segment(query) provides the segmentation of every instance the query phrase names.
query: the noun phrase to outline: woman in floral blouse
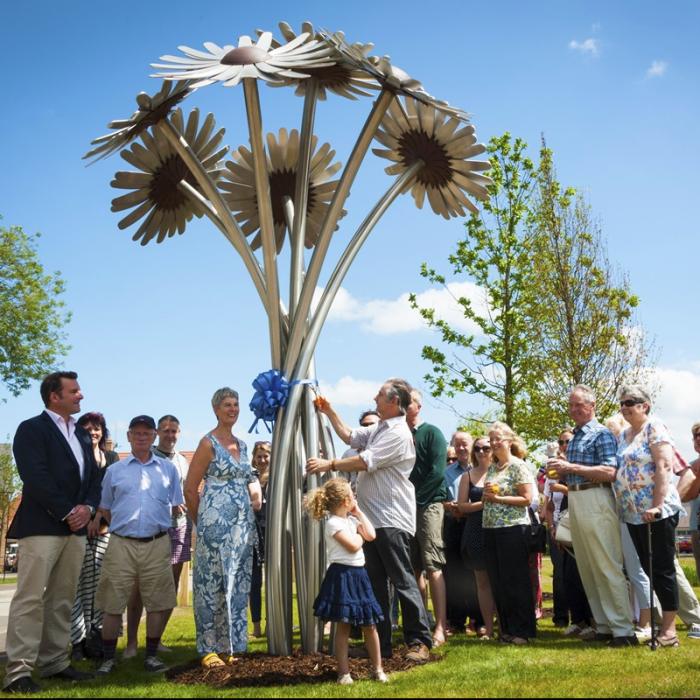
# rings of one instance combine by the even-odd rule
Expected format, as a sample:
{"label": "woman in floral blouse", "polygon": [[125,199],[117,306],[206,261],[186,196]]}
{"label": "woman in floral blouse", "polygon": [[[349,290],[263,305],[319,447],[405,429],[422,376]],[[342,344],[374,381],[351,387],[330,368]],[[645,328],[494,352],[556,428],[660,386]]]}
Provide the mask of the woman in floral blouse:
{"label": "woman in floral blouse", "polygon": [[525,644],[536,635],[536,620],[529,569],[529,554],[524,528],[531,524],[527,510],[534,495],[533,477],[530,469],[522,459],[526,454],[524,443],[506,423],[497,422],[492,425],[489,436],[493,460],[486,473],[483,497],[483,531],[487,570],[498,612],[501,640],[515,644]]}
{"label": "woman in floral blouse", "polygon": [[[618,469],[614,488],[621,519],[626,523],[645,572],[652,580],[652,586],[662,606],[662,620],[658,641],[663,646],[678,646],[675,622],[679,602],[674,560],[675,556],[675,532],[682,506],[677,490],[672,481],[673,441],[665,425],[657,417],[650,417],[651,399],[647,391],[639,385],[622,386],[620,393],[621,413],[631,426],[619,435],[617,457]],[[649,527],[651,531],[652,564],[653,576],[649,571]]]}

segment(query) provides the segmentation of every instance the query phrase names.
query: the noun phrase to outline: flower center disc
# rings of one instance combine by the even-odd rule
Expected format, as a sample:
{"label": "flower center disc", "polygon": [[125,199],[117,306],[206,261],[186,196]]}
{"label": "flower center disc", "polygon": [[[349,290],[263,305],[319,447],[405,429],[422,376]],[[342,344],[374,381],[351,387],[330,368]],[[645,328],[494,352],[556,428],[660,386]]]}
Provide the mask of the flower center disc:
{"label": "flower center disc", "polygon": [[450,166],[450,159],[443,145],[433,137],[428,135],[423,131],[413,129],[402,134],[399,143],[398,152],[406,166],[410,166],[418,160],[422,160],[426,165],[417,173],[416,179],[424,185],[438,188],[447,185],[452,179],[452,170]]}
{"label": "flower center disc", "polygon": [[268,55],[267,51],[257,47],[251,46],[246,47],[241,47],[233,49],[223,56],[219,63],[226,65],[243,65],[254,64],[263,61]]}
{"label": "flower center disc", "polygon": [[179,188],[180,181],[184,178],[192,185],[196,184],[184,162],[177,154],[169,155],[159,169],[154,172],[150,189],[150,198],[161,210],[175,210],[187,201],[187,197]]}

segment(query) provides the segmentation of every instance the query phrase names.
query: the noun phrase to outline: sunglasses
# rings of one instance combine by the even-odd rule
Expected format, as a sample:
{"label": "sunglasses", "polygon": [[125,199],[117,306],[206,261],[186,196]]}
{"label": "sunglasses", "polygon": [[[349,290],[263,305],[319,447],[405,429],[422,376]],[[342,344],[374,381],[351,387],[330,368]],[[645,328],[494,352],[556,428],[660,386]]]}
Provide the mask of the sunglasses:
{"label": "sunglasses", "polygon": [[487,452],[491,451],[491,447],[489,446],[477,446],[473,448],[475,453]]}
{"label": "sunglasses", "polygon": [[629,399],[625,400],[621,400],[620,402],[620,406],[623,407],[633,407],[633,406],[645,403],[643,400],[637,399]]}
{"label": "sunglasses", "polygon": [[565,439],[560,439],[559,438],[558,443],[560,446],[571,443],[569,439],[563,440]]}

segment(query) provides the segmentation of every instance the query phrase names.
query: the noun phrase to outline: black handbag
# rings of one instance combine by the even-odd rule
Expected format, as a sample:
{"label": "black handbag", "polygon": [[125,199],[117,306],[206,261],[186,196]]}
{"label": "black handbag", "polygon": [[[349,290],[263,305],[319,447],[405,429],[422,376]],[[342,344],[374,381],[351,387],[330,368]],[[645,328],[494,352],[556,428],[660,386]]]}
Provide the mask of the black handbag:
{"label": "black handbag", "polygon": [[530,553],[545,553],[547,542],[547,531],[546,526],[538,521],[530,506],[527,510],[531,521],[529,525],[523,526],[524,534],[526,540],[527,548]]}

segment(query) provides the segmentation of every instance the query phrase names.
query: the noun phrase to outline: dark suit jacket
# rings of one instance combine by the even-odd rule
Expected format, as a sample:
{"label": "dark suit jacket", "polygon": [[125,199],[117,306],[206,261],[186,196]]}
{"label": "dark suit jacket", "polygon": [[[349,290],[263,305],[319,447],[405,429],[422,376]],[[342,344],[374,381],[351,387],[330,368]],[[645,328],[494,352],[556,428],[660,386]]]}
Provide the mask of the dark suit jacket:
{"label": "dark suit jacket", "polygon": [[[13,450],[19,474],[23,483],[22,500],[7,534],[9,538],[21,538],[36,535],[67,535],[72,534],[66,522],[62,520],[76,505],[85,504],[98,507],[100,497],[100,481],[89,434],[82,428],[76,425],[76,434],[82,446],[84,457],[84,476],[81,481],[78,463],[67,441],[52,419],[45,411],[38,416],[23,421],[18,428],[14,439]],[[85,529],[73,534],[86,534]]]}

